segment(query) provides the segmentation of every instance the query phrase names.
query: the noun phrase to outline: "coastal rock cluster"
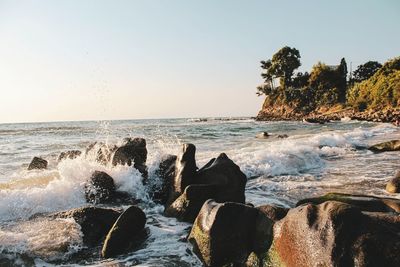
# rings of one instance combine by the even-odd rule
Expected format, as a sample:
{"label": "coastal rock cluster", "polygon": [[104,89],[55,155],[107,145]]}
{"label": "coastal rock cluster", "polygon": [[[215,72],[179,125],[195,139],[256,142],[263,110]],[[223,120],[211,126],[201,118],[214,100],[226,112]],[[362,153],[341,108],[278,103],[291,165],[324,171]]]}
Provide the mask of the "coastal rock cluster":
{"label": "coastal rock cluster", "polygon": [[[132,166],[141,173],[149,194],[154,202],[164,205],[164,215],[193,224],[186,239],[192,245],[193,251],[205,266],[383,266],[400,266],[400,200],[393,198],[381,198],[372,196],[332,193],[319,197],[300,200],[292,209],[267,204],[256,207],[250,203],[246,203],[245,192],[247,177],[233,161],[224,152],[212,159],[202,167],[198,169],[195,158],[196,148],[193,144],[183,144],[180,155],[167,155],[161,161],[155,174],[162,180],[160,185],[149,180],[146,162],[147,155],[146,142],[143,138],[129,138],[119,147],[108,147],[103,144],[93,144],[84,152],[65,152],[59,156],[59,160],[81,156],[94,153],[96,159],[103,164],[120,164]],[[129,196],[117,190],[113,178],[105,172],[94,171],[82,188],[87,200],[91,205],[62,212],[45,215],[51,218],[72,218],[80,225],[84,244],[90,248],[97,248],[103,258],[111,258],[144,245],[147,237],[146,214]],[[397,140],[371,146],[370,150],[377,152],[399,150]],[[399,193],[400,172],[387,185],[388,192]],[[42,167],[48,166],[35,158],[30,165]],[[98,205],[102,203],[113,204],[113,208]],[[121,203],[128,207],[124,210],[119,208]]]}

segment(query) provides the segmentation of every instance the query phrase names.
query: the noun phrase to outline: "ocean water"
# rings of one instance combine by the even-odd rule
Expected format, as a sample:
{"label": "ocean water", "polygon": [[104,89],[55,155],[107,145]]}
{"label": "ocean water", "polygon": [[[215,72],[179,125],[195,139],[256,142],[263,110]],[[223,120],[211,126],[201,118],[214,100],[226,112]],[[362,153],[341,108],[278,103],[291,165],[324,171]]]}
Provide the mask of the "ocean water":
{"label": "ocean water", "polygon": [[[400,167],[400,156],[398,152],[374,154],[365,148],[372,144],[393,139],[400,139],[400,129],[390,124],[353,121],[334,122],[323,125],[298,122],[257,122],[248,118],[209,118],[205,119],[181,119],[81,122],[65,122],[18,124],[0,124],[0,264],[20,266],[83,266],[201,266],[199,260],[192,254],[190,245],[183,240],[191,225],[162,215],[163,207],[152,202],[148,194],[148,188],[142,184],[139,172],[127,166],[104,166],[96,162],[93,156],[89,155],[57,162],[59,152],[75,149],[84,150],[91,142],[100,141],[110,145],[121,143],[124,137],[143,137],[147,140],[149,179],[156,182],[159,178],[154,174],[160,160],[164,154],[178,154],[183,143],[191,142],[197,146],[196,157],[198,168],[223,151],[247,174],[246,201],[256,205],[271,204],[292,207],[300,199],[330,192],[339,192],[388,196],[384,189],[387,181]],[[81,228],[71,219],[60,219],[54,220],[42,219],[28,220],[33,214],[67,210],[85,205],[83,185],[94,170],[106,171],[114,178],[118,190],[127,192],[140,201],[140,206],[148,217],[147,225],[149,236],[146,242],[136,250],[112,260],[101,260],[96,254],[76,257],[83,248]],[[48,170],[26,171],[27,167],[33,156],[40,156],[49,161]],[[259,139],[254,137],[264,130],[272,135],[267,139]],[[281,139],[276,137],[280,134],[287,134],[289,138]],[[389,196],[399,198],[397,194]]]}

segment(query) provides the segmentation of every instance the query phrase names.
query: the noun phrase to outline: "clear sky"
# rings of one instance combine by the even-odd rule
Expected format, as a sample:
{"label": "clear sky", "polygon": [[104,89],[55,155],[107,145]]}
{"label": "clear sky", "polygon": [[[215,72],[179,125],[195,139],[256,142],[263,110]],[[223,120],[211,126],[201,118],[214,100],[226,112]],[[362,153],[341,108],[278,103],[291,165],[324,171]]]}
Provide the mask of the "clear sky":
{"label": "clear sky", "polygon": [[337,65],[342,57],[356,66],[369,60],[385,61],[400,54],[400,1],[362,1],[267,1],[203,0],[127,1],[75,0],[39,1],[0,0],[0,122],[23,122],[46,121],[160,118],[216,116],[256,116],[264,98],[255,96],[256,86],[261,83],[259,61],[271,57],[274,52],[287,44],[300,50],[303,70],[308,70],[318,61]]}

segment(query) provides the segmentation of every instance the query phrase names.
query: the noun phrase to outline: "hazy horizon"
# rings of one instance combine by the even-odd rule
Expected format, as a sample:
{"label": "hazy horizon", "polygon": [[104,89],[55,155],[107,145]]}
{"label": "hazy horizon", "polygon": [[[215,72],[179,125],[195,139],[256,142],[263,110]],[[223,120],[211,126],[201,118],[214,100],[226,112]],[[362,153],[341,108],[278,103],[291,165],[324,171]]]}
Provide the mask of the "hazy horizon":
{"label": "hazy horizon", "polygon": [[277,1],[200,1],[38,1],[0,1],[0,86],[1,90],[0,123],[117,120],[209,117],[248,117],[257,115],[264,98],[255,96],[256,86],[262,82],[259,61],[272,57],[273,53],[285,45],[297,48],[301,55],[301,71],[309,70],[318,60],[330,65],[338,64],[343,56],[352,68],[369,60],[376,60],[382,63],[389,59],[400,55],[398,27],[400,23],[400,1],[338,1],[332,2],[310,1],[305,2]]}

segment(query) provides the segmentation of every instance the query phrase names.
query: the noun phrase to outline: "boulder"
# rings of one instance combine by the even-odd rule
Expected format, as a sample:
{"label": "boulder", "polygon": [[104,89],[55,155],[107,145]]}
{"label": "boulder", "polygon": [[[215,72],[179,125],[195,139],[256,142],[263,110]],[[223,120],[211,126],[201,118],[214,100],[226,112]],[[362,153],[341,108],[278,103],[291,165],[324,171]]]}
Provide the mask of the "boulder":
{"label": "boulder", "polygon": [[268,132],[260,132],[262,133],[258,133],[256,136],[256,138],[263,139],[268,139],[270,136]]}
{"label": "boulder", "polygon": [[174,182],[174,192],[172,192],[172,200],[184,192],[185,188],[189,185],[193,183],[193,179],[195,178],[197,169],[196,165],[195,156],[196,147],[192,144],[183,144],[182,152],[179,156],[176,161],[175,175]]}
{"label": "boulder", "polygon": [[61,152],[58,158],[58,160],[59,162],[65,159],[74,159],[81,155],[82,153],[81,151],[77,150],[69,150],[71,151],[67,151]]}
{"label": "boulder", "polygon": [[297,202],[296,206],[302,205],[306,203],[320,204],[329,201],[336,201],[348,204],[359,208],[364,211],[375,212],[400,212],[400,200],[393,198],[383,198],[371,196],[363,195],[348,194],[338,193],[329,193],[320,197],[304,199]]}
{"label": "boulder", "polygon": [[48,164],[49,163],[45,160],[39,157],[34,157],[30,163],[28,167],[28,170],[39,169],[46,169]]}
{"label": "boulder", "polygon": [[379,153],[389,151],[400,151],[400,140],[391,140],[393,141],[389,141],[377,144],[374,145],[367,148],[375,153]]}
{"label": "boulder", "polygon": [[387,183],[386,187],[386,191],[390,193],[400,193],[400,171],[398,171],[395,176],[395,177],[393,178]]}
{"label": "boulder", "polygon": [[139,208],[135,206],[131,206],[122,213],[116,221],[107,235],[102,248],[102,255],[104,258],[108,258],[116,256],[126,251],[131,248],[133,244],[143,241],[144,228],[146,221],[146,216],[143,211]]}
{"label": "boulder", "polygon": [[400,217],[392,213],[368,212],[362,212],[358,207],[335,201],[328,201],[321,204],[305,204],[290,210],[284,218],[275,223],[273,244],[264,260],[264,265],[281,266],[395,266],[400,265],[400,238],[398,234],[400,230]]}
{"label": "boulder", "polygon": [[106,173],[101,171],[95,171],[91,176],[89,180],[85,186],[85,195],[88,202],[95,203],[103,203],[113,198],[116,190],[113,178]]}
{"label": "boulder", "polygon": [[173,188],[175,173],[175,168],[177,156],[175,155],[165,155],[160,162],[159,167],[156,171],[156,175],[160,178],[160,183],[153,184],[152,197],[155,202],[162,204],[166,204],[169,198],[169,194],[174,191]]}
{"label": "boulder", "polygon": [[205,266],[224,266],[228,264],[244,264],[252,251],[256,250],[268,250],[268,246],[272,238],[272,221],[269,220],[255,208],[243,204],[230,202],[222,203],[218,203],[213,200],[207,200],[204,204],[194,223],[188,239],[193,246],[194,253],[198,256]]}
{"label": "boulder", "polygon": [[268,205],[261,205],[263,206],[258,206],[257,209],[264,214],[271,220],[275,222],[285,217],[289,210],[288,208],[278,207],[280,206]]}
{"label": "boulder", "polygon": [[[198,171],[193,173],[189,178],[186,176],[181,176],[190,180],[190,184],[186,185],[184,192],[172,203],[168,205],[165,211],[165,215],[168,216],[176,217],[181,220],[189,222],[193,222],[205,201],[211,198],[218,202],[232,202],[245,203],[245,187],[247,180],[246,176],[234,162],[228,158],[226,154],[222,153],[215,159],[213,159]],[[194,153],[192,158],[194,160]]]}
{"label": "boulder", "polygon": [[118,147],[114,145],[115,146],[109,146],[101,142],[95,142],[91,144],[86,148],[85,155],[88,156],[90,155],[95,158],[96,161],[102,164],[106,165],[110,160],[112,155]]}
{"label": "boulder", "polygon": [[125,138],[125,144],[121,146],[116,149],[112,159],[112,163],[114,166],[119,165],[126,165],[130,166],[132,165],[138,170],[145,176],[148,174],[146,165],[145,165],[147,158],[146,140],[142,138]]}
{"label": "boulder", "polygon": [[83,240],[86,245],[90,246],[94,246],[98,244],[102,241],[117,219],[120,216],[121,212],[115,209],[103,208],[90,206],[86,207],[78,208],[67,211],[60,212],[49,215],[50,217],[55,218],[72,218],[81,226],[81,230],[83,234]]}

